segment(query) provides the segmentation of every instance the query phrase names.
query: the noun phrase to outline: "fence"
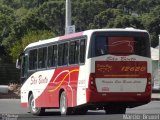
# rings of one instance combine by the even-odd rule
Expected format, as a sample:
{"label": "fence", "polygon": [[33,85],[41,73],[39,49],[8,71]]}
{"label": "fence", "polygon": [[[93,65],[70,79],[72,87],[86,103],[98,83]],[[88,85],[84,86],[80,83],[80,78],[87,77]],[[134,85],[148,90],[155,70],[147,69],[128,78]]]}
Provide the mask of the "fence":
{"label": "fence", "polygon": [[0,64],[0,85],[7,85],[9,82],[14,81],[19,82],[20,74],[20,70],[19,70],[15,68],[15,64]]}

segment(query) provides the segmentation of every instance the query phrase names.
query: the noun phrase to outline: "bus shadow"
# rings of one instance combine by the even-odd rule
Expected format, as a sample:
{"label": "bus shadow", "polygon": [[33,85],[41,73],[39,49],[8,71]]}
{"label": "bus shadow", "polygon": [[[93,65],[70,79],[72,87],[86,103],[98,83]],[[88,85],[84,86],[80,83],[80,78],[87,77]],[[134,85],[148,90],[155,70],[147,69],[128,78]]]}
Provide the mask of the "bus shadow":
{"label": "bus shadow", "polygon": [[[90,111],[85,114],[83,115],[78,114],[68,115],[65,116],[84,116],[97,115],[105,115],[105,112],[94,111]],[[66,115],[61,115],[60,112],[55,112],[51,111],[53,112],[46,112],[42,115],[40,116],[64,116]]]}

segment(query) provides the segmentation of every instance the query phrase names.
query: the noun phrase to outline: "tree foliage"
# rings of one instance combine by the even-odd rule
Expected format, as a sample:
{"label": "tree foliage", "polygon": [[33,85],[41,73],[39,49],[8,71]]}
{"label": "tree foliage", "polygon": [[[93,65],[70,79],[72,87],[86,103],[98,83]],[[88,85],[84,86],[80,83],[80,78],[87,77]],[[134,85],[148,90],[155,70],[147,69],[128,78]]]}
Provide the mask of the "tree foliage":
{"label": "tree foliage", "polygon": [[41,19],[46,26],[57,35],[62,35],[64,34],[65,20],[65,2],[63,1],[51,1],[49,2],[44,3],[40,8],[39,6],[39,8],[37,12],[37,13],[39,17],[39,19]]}
{"label": "tree foliage", "polygon": [[46,39],[51,38],[54,36],[52,32],[51,31],[43,30],[39,30],[35,31],[28,31],[28,33],[23,36],[21,40],[22,41],[17,41],[13,47],[11,48],[10,55],[13,56],[13,57],[14,62],[23,51],[27,45],[33,42],[35,42]]}
{"label": "tree foliage", "polygon": [[[5,61],[10,61],[11,57],[15,60],[19,53],[24,49],[26,45],[35,40],[38,40],[42,38],[45,39],[55,36],[59,36],[64,34],[65,20],[65,0],[1,0],[0,3],[0,51],[1,49],[0,56],[0,62]],[[152,45],[154,47],[158,45],[158,36],[160,33],[160,0],[72,0],[72,22],[76,27],[76,31],[82,31],[87,29],[106,28],[119,28],[132,27],[140,29],[145,29],[149,31]],[[44,31],[45,37],[42,36]]]}

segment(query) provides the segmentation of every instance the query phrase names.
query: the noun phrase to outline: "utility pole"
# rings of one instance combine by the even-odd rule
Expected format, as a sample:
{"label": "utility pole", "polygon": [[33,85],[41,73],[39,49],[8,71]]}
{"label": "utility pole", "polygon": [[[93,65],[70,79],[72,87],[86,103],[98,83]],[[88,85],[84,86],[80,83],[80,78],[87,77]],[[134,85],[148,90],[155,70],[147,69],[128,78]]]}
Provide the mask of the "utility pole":
{"label": "utility pole", "polygon": [[[159,41],[158,39],[159,45],[159,53],[160,51],[160,34],[158,35],[159,37]],[[159,54],[159,62],[160,60],[160,52]]]}
{"label": "utility pole", "polygon": [[70,25],[71,27],[71,1],[70,0],[66,0],[66,14],[65,27],[65,34],[68,34],[68,31],[67,30]]}
{"label": "utility pole", "polygon": [[65,26],[65,34],[68,34],[76,32],[75,31],[75,27],[73,24],[71,27],[71,0],[66,0],[66,13]]}

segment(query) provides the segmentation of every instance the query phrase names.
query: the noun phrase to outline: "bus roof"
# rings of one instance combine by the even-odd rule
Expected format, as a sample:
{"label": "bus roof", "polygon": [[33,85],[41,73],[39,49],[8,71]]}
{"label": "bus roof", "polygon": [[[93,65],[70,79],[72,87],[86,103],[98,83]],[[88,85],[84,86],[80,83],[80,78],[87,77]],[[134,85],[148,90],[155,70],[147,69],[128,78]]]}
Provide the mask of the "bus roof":
{"label": "bus roof", "polygon": [[127,31],[132,32],[148,32],[145,30],[143,30],[131,28],[114,28],[110,29],[94,29],[88,30],[81,32],[74,33],[66,35],[53,38],[44,40],[40,40],[37,42],[32,43],[27,46],[26,47],[24,50],[37,46],[46,44],[54,42],[61,40],[69,39],[79,37],[83,35],[91,34],[92,33],[97,31],[101,32],[106,31],[120,31],[124,32],[122,31],[126,32],[124,31],[129,32]]}

